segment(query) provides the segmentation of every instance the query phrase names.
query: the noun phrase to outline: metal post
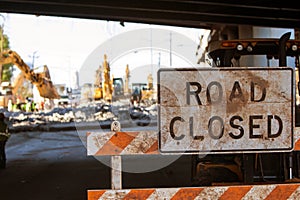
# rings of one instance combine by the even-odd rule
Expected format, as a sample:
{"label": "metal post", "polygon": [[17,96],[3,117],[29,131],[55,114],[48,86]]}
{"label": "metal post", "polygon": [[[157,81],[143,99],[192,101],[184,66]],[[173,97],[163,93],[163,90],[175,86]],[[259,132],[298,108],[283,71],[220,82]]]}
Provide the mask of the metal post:
{"label": "metal post", "polygon": [[291,153],[289,153],[289,179],[293,179],[293,154]]}
{"label": "metal post", "polygon": [[113,190],[120,189],[122,189],[122,161],[121,156],[117,155],[118,156],[111,156],[111,186]]}
{"label": "metal post", "polygon": [[[112,189],[116,190],[117,189],[122,189],[122,160],[120,155],[114,155],[112,156],[111,157],[111,185]],[[111,131],[112,131],[116,132],[121,130],[121,127],[120,122],[116,121],[113,121],[111,125]]]}

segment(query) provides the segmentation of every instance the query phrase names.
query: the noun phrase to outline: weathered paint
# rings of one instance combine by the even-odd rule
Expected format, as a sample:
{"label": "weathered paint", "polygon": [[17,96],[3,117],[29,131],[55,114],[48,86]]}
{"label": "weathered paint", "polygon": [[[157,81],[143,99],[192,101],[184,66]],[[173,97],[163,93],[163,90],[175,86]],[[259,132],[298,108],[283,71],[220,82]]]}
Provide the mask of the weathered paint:
{"label": "weathered paint", "polygon": [[[294,80],[293,82],[294,73],[293,68],[236,68],[182,69],[161,69],[158,75],[159,89],[158,87],[159,99],[159,148],[162,153],[198,153],[251,152],[290,151],[293,147],[293,136]],[[272,135],[267,135],[269,130]]]}
{"label": "weathered paint", "polygon": [[300,127],[295,127],[294,132],[294,150],[296,151],[300,151]]}
{"label": "weathered paint", "polygon": [[103,133],[91,132],[87,133],[87,151],[88,155],[123,155],[146,154],[158,154],[158,133],[155,131],[141,131],[137,132],[107,132]]}
{"label": "weathered paint", "polygon": [[294,150],[299,151],[300,151],[300,139],[298,139],[295,144]]}
{"label": "weathered paint", "polygon": [[121,200],[128,199],[151,200],[159,199],[170,200],[188,199],[193,200],[208,199],[231,200],[253,200],[251,199],[260,200],[274,200],[272,199],[281,200],[298,200],[300,197],[300,184],[296,183],[294,184],[280,184],[258,185],[229,186],[214,186],[206,187],[166,188],[134,189],[112,190],[88,190],[88,200],[97,200],[116,199]]}
{"label": "weathered paint", "polygon": [[[154,131],[139,131],[137,132],[89,132],[85,135],[87,135],[87,152],[88,156],[111,155],[120,155],[153,154],[160,154],[158,147],[158,132]],[[294,150],[300,151],[300,127],[296,127],[294,137],[295,144],[294,145]]]}
{"label": "weathered paint", "polygon": [[114,189],[122,189],[122,161],[121,156],[117,155],[113,155],[115,156],[111,156],[111,188]]}

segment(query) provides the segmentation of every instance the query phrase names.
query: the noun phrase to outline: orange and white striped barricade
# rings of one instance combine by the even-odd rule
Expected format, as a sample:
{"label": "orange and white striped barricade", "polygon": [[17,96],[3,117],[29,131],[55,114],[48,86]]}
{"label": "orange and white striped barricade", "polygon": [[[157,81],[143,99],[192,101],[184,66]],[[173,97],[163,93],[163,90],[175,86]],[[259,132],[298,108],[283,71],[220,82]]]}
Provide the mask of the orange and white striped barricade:
{"label": "orange and white striped barricade", "polygon": [[138,131],[136,132],[116,132],[94,133],[90,133],[92,132],[87,133],[87,152],[88,156],[92,156],[111,155],[111,156],[118,155],[154,154],[159,154],[158,147],[158,135],[156,131]]}
{"label": "orange and white striped barricade", "polygon": [[122,168],[121,155],[133,155],[154,154],[158,154],[158,139],[156,131],[150,131],[128,132],[122,132],[120,131],[116,132],[112,132],[100,133],[87,133],[87,151],[89,156],[111,155],[111,183],[112,189],[122,189]]}
{"label": "orange and white striped barricade", "polygon": [[296,127],[294,130],[294,142],[295,140],[294,145],[294,151],[300,151],[300,127]]}
{"label": "orange and white striped barricade", "polygon": [[[109,199],[167,199],[212,199],[258,199],[263,200],[267,199],[286,200],[286,199],[295,200],[300,199],[300,183],[273,184],[263,185],[246,185],[224,186],[193,187],[185,188],[159,188],[137,189],[122,189],[122,170],[121,155],[148,155],[159,154],[158,143],[158,131],[132,131],[128,132],[116,131],[102,133],[92,132],[87,132],[87,152],[88,156],[99,156],[110,155],[112,167],[111,176],[111,183],[112,189],[98,190],[87,190],[88,200]],[[300,131],[295,131],[295,146],[294,150],[300,150],[300,139],[298,139],[300,135]]]}
{"label": "orange and white striped barricade", "polygon": [[251,199],[260,200],[298,200],[300,197],[300,184],[272,184],[268,185],[250,185],[228,186],[218,186],[202,187],[180,188],[160,188],[138,189],[102,190],[88,190],[88,200],[108,200],[106,199],[131,200],[135,199],[142,200],[146,199],[149,200],[158,200],[162,199],[167,200],[183,200],[187,199],[191,200],[202,199],[208,199],[231,200]]}

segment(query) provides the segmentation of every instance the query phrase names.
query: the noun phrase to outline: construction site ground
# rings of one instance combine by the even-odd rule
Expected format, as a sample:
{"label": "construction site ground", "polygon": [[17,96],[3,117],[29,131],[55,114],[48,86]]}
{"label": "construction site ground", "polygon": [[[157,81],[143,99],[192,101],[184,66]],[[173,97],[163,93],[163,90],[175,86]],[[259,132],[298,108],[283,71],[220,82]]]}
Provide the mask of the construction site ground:
{"label": "construction site ground", "polygon": [[[100,131],[95,129],[59,130],[59,125],[56,126],[57,130],[47,131],[19,131],[12,134],[6,146],[7,158],[7,168],[0,171],[0,200],[14,200],[18,199],[29,200],[82,200],[87,199],[87,190],[94,189],[107,189],[111,188],[110,173],[110,167],[91,156],[87,156],[85,141],[87,131]],[[168,166],[161,169],[145,173],[131,173],[123,172],[123,188],[175,187],[186,186],[191,186],[190,156],[182,156]],[[159,155],[150,155],[146,156],[122,157],[122,162],[123,166],[134,164],[139,165],[145,165],[152,162],[159,162],[167,158]],[[131,127],[125,128],[122,130],[156,130],[157,126],[149,126],[145,127]],[[105,156],[100,159],[110,162],[110,156]],[[101,131],[111,131],[103,129]]]}

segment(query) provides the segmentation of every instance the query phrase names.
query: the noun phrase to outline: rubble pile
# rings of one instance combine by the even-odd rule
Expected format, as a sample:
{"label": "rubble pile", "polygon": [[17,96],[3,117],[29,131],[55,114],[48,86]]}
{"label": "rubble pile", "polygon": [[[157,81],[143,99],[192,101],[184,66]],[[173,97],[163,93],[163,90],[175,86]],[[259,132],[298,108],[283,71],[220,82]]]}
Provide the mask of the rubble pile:
{"label": "rubble pile", "polygon": [[62,107],[57,107],[49,111],[29,112],[9,112],[6,110],[2,109],[2,112],[4,112],[8,120],[11,129],[26,129],[33,130],[34,127],[38,127],[44,125],[50,126],[51,125],[65,125],[77,123],[100,122],[110,122],[116,120],[120,121],[120,122],[129,120],[136,121],[137,125],[148,125],[152,120],[152,122],[156,121],[157,117],[157,106],[155,105],[146,108],[144,107],[131,107],[127,105],[123,105],[117,104],[113,105],[107,104],[91,104],[89,105],[85,105],[79,106],[75,108],[69,107],[66,108]]}

